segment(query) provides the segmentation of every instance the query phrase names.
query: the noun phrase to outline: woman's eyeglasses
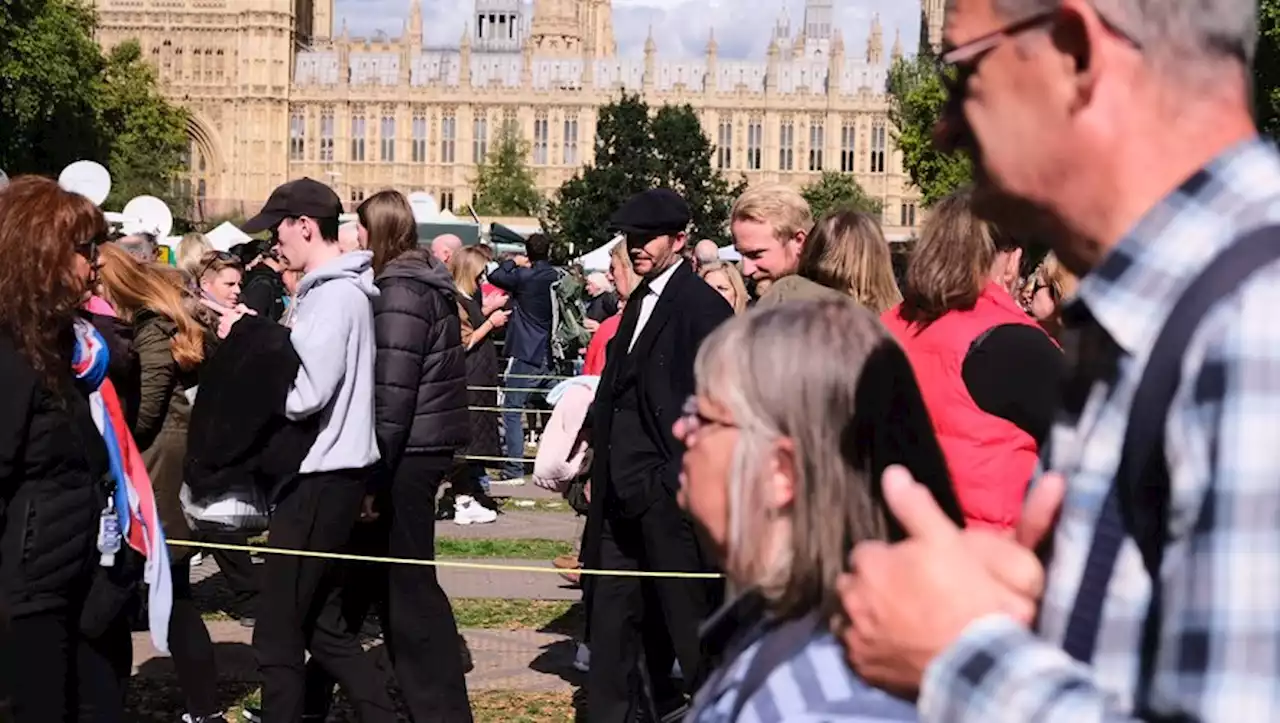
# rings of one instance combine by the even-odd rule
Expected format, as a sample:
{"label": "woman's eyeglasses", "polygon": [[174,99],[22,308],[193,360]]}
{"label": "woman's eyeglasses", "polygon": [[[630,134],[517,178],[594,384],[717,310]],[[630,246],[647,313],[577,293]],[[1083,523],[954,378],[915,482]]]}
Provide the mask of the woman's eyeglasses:
{"label": "woman's eyeglasses", "polygon": [[203,279],[204,275],[218,262],[227,263],[233,261],[237,258],[229,252],[216,251],[211,253],[209,260],[203,266],[196,278],[198,280]]}
{"label": "woman's eyeglasses", "polygon": [[98,264],[100,247],[104,241],[98,239],[94,239],[80,244],[75,247],[75,253],[84,258],[92,266],[96,268]]}
{"label": "woman's eyeglasses", "polygon": [[692,435],[707,427],[738,428],[737,424],[727,420],[719,419],[704,414],[700,411],[696,396],[691,396],[686,401],[682,410],[681,423],[685,435]]}

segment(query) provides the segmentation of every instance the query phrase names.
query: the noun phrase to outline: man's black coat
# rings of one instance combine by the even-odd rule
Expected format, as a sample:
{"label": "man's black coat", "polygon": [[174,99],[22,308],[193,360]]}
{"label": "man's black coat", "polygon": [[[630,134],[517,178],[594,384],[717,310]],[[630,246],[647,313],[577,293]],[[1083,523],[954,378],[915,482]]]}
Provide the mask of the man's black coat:
{"label": "man's black coat", "polygon": [[[696,275],[687,263],[681,263],[670,279],[629,355],[628,348],[650,283],[646,281],[630,296],[618,332],[607,348],[607,362],[591,412],[593,461],[592,506],[595,515],[605,512],[605,500],[611,498],[611,512],[627,517],[638,517],[663,495],[674,496],[678,489],[683,447],[675,440],[671,429],[682,413],[684,403],[695,392],[694,361],[701,343],[714,329],[734,314],[731,307],[718,293]],[[611,440],[618,387],[624,375],[635,374],[639,422],[646,438],[633,445]]]}

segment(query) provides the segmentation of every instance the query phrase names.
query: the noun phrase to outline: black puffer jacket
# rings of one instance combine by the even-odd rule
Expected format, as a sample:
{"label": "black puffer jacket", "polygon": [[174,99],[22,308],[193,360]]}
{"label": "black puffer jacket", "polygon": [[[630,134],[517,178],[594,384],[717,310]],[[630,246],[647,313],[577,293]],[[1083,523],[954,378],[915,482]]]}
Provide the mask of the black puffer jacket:
{"label": "black puffer jacket", "polygon": [[466,366],[456,299],[458,293],[446,268],[424,250],[418,249],[401,255],[385,267],[376,280],[381,295],[374,300],[377,353],[375,365],[377,438],[386,470],[395,471],[403,454],[452,453],[467,446],[469,435]]}
{"label": "black puffer jacket", "polygon": [[45,385],[8,335],[0,332],[0,374],[6,392],[0,405],[0,598],[0,607],[14,617],[79,605],[87,590],[94,558],[97,518],[104,500],[100,485],[109,468],[106,449],[83,395],[74,388],[68,368],[65,388],[56,397]]}

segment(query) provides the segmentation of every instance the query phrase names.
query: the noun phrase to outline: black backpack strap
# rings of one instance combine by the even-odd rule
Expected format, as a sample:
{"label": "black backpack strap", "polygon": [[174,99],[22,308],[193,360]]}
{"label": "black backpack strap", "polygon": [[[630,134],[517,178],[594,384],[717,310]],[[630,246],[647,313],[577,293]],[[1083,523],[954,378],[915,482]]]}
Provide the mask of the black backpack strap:
{"label": "black backpack strap", "polygon": [[818,625],[818,615],[814,613],[802,617],[790,619],[770,629],[764,636],[759,648],[750,662],[742,680],[738,685],[732,711],[725,720],[735,721],[754,695],[762,688],[771,674],[780,666],[800,652],[810,640]]}
{"label": "black backpack strap", "polygon": [[1280,259],[1280,225],[1255,230],[1220,253],[1181,295],[1157,337],[1132,402],[1117,473],[1103,507],[1088,554],[1082,579],[1066,628],[1063,649],[1078,661],[1090,663],[1095,651],[1107,589],[1124,539],[1132,536],[1140,550],[1145,568],[1152,581],[1152,600],[1144,623],[1135,711],[1141,713],[1146,706],[1152,678],[1160,628],[1162,587],[1160,577],[1167,535],[1170,490],[1164,439],[1169,411],[1181,377],[1181,363],[1195,331],[1211,309],[1257,271]]}

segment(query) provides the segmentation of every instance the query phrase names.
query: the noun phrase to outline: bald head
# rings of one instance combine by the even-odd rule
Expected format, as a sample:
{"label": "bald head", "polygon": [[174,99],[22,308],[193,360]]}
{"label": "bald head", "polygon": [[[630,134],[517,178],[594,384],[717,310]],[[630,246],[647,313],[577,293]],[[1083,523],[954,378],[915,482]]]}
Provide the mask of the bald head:
{"label": "bald head", "polygon": [[719,260],[719,248],[714,241],[707,239],[703,239],[697,243],[694,250],[695,258],[700,266],[712,263]]}
{"label": "bald head", "polygon": [[447,264],[455,253],[463,247],[463,243],[459,236],[451,234],[445,234],[436,237],[432,242],[432,253],[435,258],[443,263]]}
{"label": "bald head", "polygon": [[362,248],[359,237],[359,227],[357,223],[351,222],[340,226],[338,234],[338,244],[340,249],[343,253],[347,253],[358,250]]}

